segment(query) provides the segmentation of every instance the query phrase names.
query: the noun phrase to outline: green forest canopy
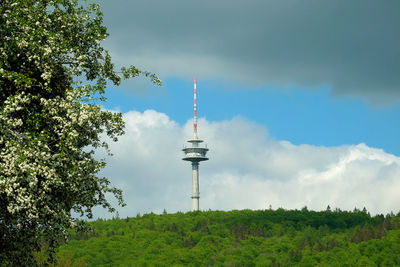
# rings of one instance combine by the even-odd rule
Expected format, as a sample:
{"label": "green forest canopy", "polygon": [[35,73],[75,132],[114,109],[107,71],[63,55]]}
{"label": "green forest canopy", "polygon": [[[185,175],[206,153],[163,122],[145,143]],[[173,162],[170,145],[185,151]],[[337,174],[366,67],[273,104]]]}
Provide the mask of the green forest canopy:
{"label": "green forest canopy", "polygon": [[392,214],[371,216],[368,212],[356,210],[352,212],[336,210],[316,212],[304,208],[300,210],[247,210],[194,212],[156,215],[152,213],[132,218],[94,221],[89,223],[92,227],[92,231],[88,233],[72,233],[71,241],[58,250],[59,262],[61,266],[174,266],[214,266],[311,266],[315,265],[332,266],[346,265],[351,266],[400,266],[400,244],[399,215]]}

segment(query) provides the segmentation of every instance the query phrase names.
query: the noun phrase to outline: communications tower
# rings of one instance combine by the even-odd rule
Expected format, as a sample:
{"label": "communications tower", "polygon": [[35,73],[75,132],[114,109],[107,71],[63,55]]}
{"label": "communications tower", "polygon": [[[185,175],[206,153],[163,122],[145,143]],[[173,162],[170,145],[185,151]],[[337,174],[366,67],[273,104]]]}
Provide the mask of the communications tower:
{"label": "communications tower", "polygon": [[199,144],[204,140],[200,140],[197,135],[197,103],[196,78],[194,78],[194,112],[193,131],[193,135],[192,139],[186,142],[192,143],[190,147],[186,147],[182,149],[185,155],[182,159],[191,162],[192,168],[192,211],[199,211],[199,197],[200,199],[199,190],[199,162],[207,160],[206,154],[209,149],[205,147],[200,147]]}

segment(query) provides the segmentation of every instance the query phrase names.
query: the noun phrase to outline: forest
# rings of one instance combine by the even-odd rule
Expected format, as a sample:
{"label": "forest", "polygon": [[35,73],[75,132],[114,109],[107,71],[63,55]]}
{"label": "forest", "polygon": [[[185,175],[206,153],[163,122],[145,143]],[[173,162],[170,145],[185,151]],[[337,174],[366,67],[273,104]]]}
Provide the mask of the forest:
{"label": "forest", "polygon": [[[305,208],[298,210],[271,209],[261,210],[205,211],[169,214],[165,212],[158,215],[153,213],[124,218],[115,218],[108,220],[99,219],[88,223],[91,230],[87,232],[70,232],[70,241],[60,247],[58,253],[58,266],[400,266],[400,231],[399,227],[400,213],[371,216],[365,209],[349,211],[333,210],[328,207],[326,211],[312,211]],[[40,252],[37,257],[41,257]]]}

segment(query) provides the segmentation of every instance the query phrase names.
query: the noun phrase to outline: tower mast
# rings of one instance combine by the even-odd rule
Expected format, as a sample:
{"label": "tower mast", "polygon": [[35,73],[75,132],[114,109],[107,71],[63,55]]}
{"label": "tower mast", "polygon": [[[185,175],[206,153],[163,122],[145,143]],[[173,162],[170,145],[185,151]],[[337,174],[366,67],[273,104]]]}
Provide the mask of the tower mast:
{"label": "tower mast", "polygon": [[193,130],[193,138],[187,142],[191,143],[191,147],[186,147],[182,149],[185,155],[182,159],[191,162],[192,168],[192,211],[199,211],[199,200],[200,196],[199,191],[199,162],[207,160],[206,154],[209,149],[208,148],[200,147],[198,143],[204,142],[198,138],[197,133],[197,97],[196,78],[194,78],[194,107]]}
{"label": "tower mast", "polygon": [[194,110],[193,128],[193,139],[197,139],[197,93],[196,82],[196,78],[194,78]]}

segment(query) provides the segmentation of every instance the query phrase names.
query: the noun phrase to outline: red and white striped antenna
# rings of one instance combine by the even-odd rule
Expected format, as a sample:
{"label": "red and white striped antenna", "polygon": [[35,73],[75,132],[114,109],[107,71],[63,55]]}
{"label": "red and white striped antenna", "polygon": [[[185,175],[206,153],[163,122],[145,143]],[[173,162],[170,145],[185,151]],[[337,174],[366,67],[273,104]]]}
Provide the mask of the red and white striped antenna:
{"label": "red and white striped antenna", "polygon": [[194,139],[197,139],[197,97],[196,82],[196,78],[194,78],[194,126],[193,131],[194,129],[193,136],[194,134]]}

